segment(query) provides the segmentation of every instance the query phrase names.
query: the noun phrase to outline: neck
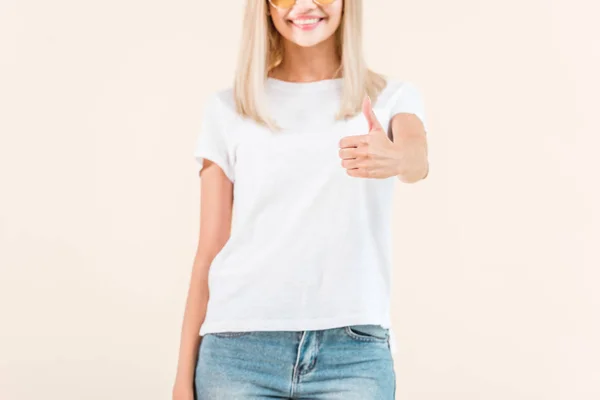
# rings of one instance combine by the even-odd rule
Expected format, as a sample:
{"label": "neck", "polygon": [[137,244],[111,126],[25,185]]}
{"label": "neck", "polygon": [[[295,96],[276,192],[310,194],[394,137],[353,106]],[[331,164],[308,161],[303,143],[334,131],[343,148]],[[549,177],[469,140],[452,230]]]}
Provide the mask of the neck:
{"label": "neck", "polygon": [[336,78],[340,76],[338,69],[340,65],[340,60],[336,53],[335,40],[333,37],[315,46],[308,48],[299,46],[287,40],[284,40],[284,54],[282,62],[269,73],[270,77],[287,81],[296,82],[310,82]]}

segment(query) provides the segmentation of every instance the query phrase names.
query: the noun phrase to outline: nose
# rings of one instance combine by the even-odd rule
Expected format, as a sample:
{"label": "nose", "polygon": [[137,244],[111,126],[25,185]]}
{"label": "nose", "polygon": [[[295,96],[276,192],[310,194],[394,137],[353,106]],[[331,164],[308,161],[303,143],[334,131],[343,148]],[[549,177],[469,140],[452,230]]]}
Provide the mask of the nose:
{"label": "nose", "polygon": [[317,4],[312,0],[296,0],[294,7],[294,11],[298,13],[303,13],[317,8]]}

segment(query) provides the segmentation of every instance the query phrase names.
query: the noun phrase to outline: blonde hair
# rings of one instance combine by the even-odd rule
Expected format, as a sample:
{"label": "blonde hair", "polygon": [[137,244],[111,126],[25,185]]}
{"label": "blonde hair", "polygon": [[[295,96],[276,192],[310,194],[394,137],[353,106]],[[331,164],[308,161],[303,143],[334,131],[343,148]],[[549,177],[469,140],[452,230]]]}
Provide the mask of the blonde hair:
{"label": "blonde hair", "polygon": [[[275,130],[279,129],[270,117],[267,109],[264,87],[269,71],[281,63],[283,56],[283,40],[267,13],[268,9],[267,0],[247,0],[242,31],[242,44],[239,52],[233,88],[237,112],[241,115],[252,119]],[[386,84],[384,77],[370,70],[364,60],[362,44],[362,0],[344,0],[342,19],[340,25],[336,32],[337,48],[342,73],[343,85],[341,103],[336,119],[343,119],[353,116],[360,112],[365,93],[375,102],[378,96]]]}

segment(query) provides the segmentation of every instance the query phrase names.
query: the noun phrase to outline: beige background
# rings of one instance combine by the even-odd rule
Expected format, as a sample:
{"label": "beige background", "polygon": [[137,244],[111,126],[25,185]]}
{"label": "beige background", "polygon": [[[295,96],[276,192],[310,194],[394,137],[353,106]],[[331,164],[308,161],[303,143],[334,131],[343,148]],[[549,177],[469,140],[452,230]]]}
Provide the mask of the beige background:
{"label": "beige background", "polygon": [[[424,94],[429,124],[431,171],[429,179],[415,185],[398,184],[394,218],[395,256],[393,317],[400,347],[397,355],[398,399],[415,400],[590,400],[600,398],[600,291],[598,154],[600,126],[597,118],[600,62],[598,5],[591,0],[419,1],[366,0],[366,43],[368,60],[374,69],[416,83]],[[243,1],[150,1],[128,0],[79,1],[4,0],[0,1],[0,398],[4,400],[169,399],[174,374],[182,313],[197,236],[200,192],[192,150],[207,94],[230,84],[237,50]]]}

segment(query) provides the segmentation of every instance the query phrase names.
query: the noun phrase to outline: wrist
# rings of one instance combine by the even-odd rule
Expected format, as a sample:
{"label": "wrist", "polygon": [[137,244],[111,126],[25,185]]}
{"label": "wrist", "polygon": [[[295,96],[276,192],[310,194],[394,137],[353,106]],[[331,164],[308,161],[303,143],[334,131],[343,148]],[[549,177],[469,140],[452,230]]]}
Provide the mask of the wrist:
{"label": "wrist", "polygon": [[426,178],[429,172],[429,166],[427,162],[423,167],[407,170],[402,169],[402,170],[398,172],[397,176],[399,180],[400,180],[404,183],[414,183],[418,181]]}

